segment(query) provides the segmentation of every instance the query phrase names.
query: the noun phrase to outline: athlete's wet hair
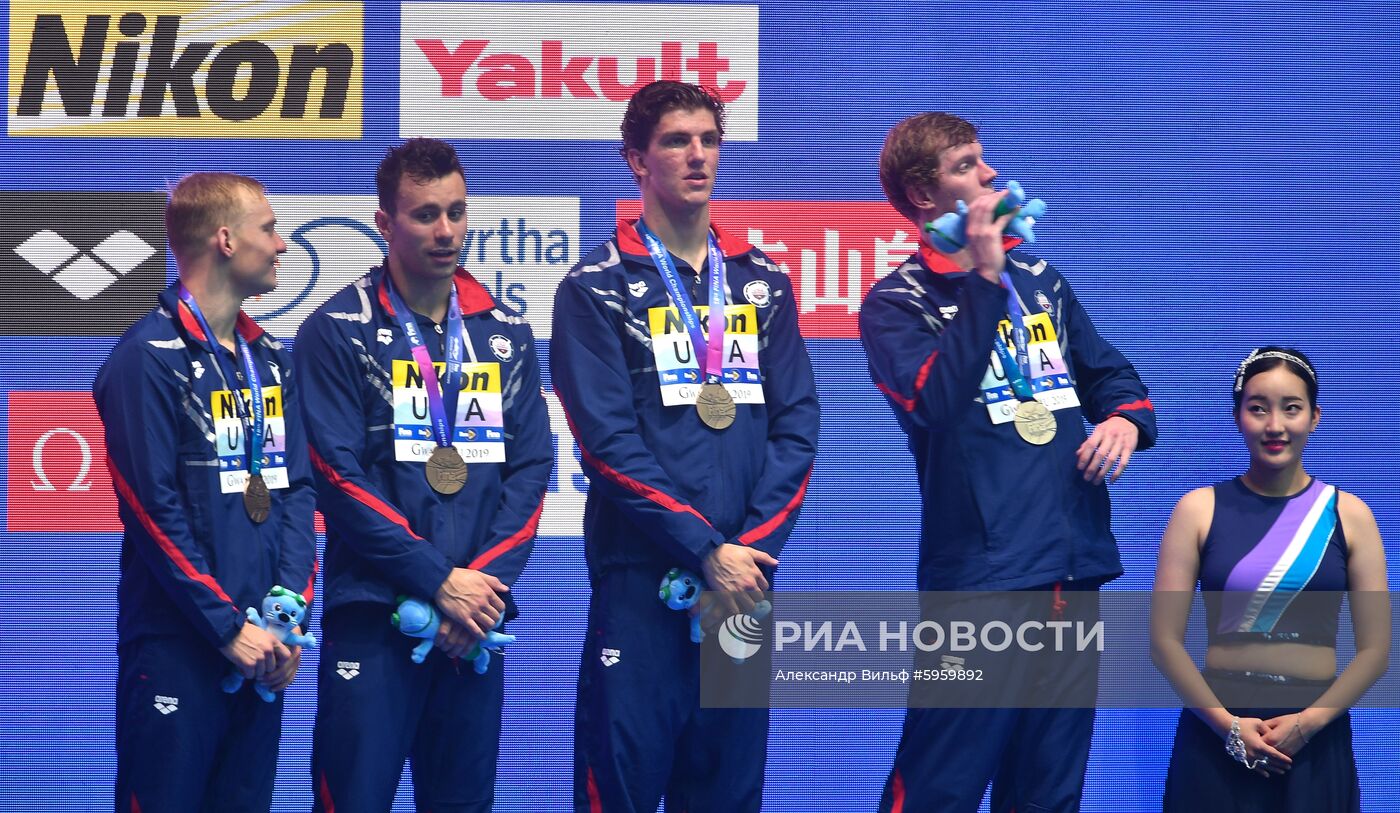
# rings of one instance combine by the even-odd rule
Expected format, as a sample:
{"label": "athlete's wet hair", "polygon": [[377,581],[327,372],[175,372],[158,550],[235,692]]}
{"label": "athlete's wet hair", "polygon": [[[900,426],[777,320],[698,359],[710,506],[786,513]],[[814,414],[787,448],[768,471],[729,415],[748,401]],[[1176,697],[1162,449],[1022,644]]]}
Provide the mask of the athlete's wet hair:
{"label": "athlete's wet hair", "polygon": [[882,186],[889,201],[895,209],[912,221],[917,218],[917,208],[910,202],[908,191],[915,186],[937,187],[941,158],[945,150],[977,141],[977,126],[953,114],[938,112],[916,114],[896,124],[889,132],[880,156],[879,171]]}
{"label": "athlete's wet hair", "polygon": [[635,93],[629,101],[621,126],[622,144],[619,151],[625,160],[630,149],[645,151],[649,145],[657,125],[665,114],[674,110],[708,110],[713,114],[721,142],[724,134],[725,120],[725,105],[715,89],[693,84],[661,79],[648,84]]}
{"label": "athlete's wet hair", "polygon": [[169,190],[165,214],[166,231],[169,244],[178,261],[193,256],[219,228],[234,225],[243,214],[248,203],[247,195],[264,195],[264,187],[259,181],[246,176],[224,172],[196,172],[183,177]]}
{"label": "athlete's wet hair", "polygon": [[377,168],[376,183],[379,205],[382,210],[391,215],[395,214],[398,190],[402,178],[405,174],[417,183],[429,183],[452,173],[460,173],[465,183],[465,170],[451,144],[438,139],[418,137],[409,139],[401,144],[389,149]]}

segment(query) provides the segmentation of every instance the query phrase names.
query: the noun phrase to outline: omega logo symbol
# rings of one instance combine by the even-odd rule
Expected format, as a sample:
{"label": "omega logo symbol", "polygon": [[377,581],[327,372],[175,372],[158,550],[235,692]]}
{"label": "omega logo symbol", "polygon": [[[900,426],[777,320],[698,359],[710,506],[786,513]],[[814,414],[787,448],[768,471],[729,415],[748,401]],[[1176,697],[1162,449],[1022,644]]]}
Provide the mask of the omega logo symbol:
{"label": "omega logo symbol", "polygon": [[93,482],[86,480],[92,463],[92,453],[89,444],[82,434],[72,429],[64,427],[58,427],[49,430],[39,437],[33,448],[32,462],[35,475],[39,478],[39,482],[31,481],[31,487],[38,492],[50,492],[58,490],[48,478],[43,465],[44,448],[50,439],[59,434],[64,434],[76,439],[81,455],[81,463],[73,480],[64,490],[71,492],[84,492],[91,489]]}

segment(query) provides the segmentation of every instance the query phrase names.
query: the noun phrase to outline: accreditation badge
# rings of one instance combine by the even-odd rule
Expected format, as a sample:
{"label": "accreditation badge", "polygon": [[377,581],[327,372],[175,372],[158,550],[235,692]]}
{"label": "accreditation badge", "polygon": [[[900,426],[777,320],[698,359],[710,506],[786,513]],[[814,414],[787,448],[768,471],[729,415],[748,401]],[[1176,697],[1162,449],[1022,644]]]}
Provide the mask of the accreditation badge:
{"label": "accreditation badge", "polygon": [[[506,462],[502,393],[502,372],[500,362],[476,362],[462,364],[461,385],[452,430],[454,447],[465,464]],[[427,463],[437,448],[429,413],[427,389],[417,363],[411,360],[394,359],[391,371],[393,390],[393,435],[396,461]],[[433,363],[441,379],[444,364]]]}
{"label": "accreditation badge", "polygon": [[[245,493],[249,482],[249,461],[247,455],[246,427],[231,390],[214,390],[210,396],[210,413],[213,418],[221,494]],[[285,419],[280,386],[263,386],[262,390],[264,415],[264,434],[261,452],[261,476],[266,489],[285,489],[289,485],[286,454]],[[239,396],[245,405],[251,397],[250,389],[239,390]]]}
{"label": "accreditation badge", "polygon": [[[668,306],[648,309],[648,320],[663,406],[693,405],[697,402],[704,382],[691,338],[676,308]],[[722,384],[735,404],[762,404],[764,400],[758,352],[758,319],[756,306],[747,304],[726,305],[724,339]],[[707,306],[696,306],[695,311],[707,329],[708,310]]]}
{"label": "accreditation badge", "polygon": [[[1035,400],[1051,411],[1079,407],[1080,402],[1063,356],[1053,322],[1049,314],[1038,312],[1024,317],[1027,334],[1031,384]],[[992,424],[1014,423],[1021,401],[1012,388],[1000,359],[994,350],[980,387]],[[1003,319],[997,327],[1007,345],[1012,345],[1012,325],[1009,319]]]}

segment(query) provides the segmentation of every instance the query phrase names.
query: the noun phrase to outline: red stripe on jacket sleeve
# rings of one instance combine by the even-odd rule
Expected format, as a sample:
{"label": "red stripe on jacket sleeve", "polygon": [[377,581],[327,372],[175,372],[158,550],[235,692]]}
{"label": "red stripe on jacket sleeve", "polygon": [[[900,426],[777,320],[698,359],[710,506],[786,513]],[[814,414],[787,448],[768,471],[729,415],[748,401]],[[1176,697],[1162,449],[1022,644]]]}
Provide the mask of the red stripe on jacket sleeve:
{"label": "red stripe on jacket sleeve", "polygon": [[424,539],[413,531],[405,517],[386,503],[345,478],[332,468],[317,452],[314,447],[308,445],[313,466],[330,482],[349,496],[405,530],[415,539]]}
{"label": "red stripe on jacket sleeve", "polygon": [[330,791],[328,780],[324,771],[321,771],[319,778],[318,789],[322,805],[326,813],[335,813],[335,804]]}
{"label": "red stripe on jacket sleeve", "polygon": [[603,809],[597,784],[596,779],[592,766],[589,766],[587,774],[587,793],[590,813],[603,813]]}
{"label": "red stripe on jacket sleeve", "polygon": [[886,385],[882,382],[877,381],[876,384],[878,389],[907,412],[912,412],[916,403],[915,399],[902,396]]}
{"label": "red stripe on jacket sleeve", "polygon": [[542,514],[544,503],[542,498],[537,507],[525,525],[514,534],[491,548],[477,557],[468,564],[466,568],[480,570],[505,553],[534,537]]}
{"label": "red stripe on jacket sleeve", "polygon": [[305,589],[302,592],[302,596],[309,605],[313,602],[314,594],[314,583],[319,567],[319,561],[313,553],[313,567]]}
{"label": "red stripe on jacket sleeve", "polygon": [[566,407],[565,416],[575,440],[585,460],[606,477],[624,488],[673,512],[691,514],[709,527],[709,521],[694,508],[652,487],[634,479],[612,468],[594,456],[579,440],[579,434]]}
{"label": "red stripe on jacket sleeve", "polygon": [[138,500],[134,492],[118,470],[109,456],[107,464],[115,487],[118,493],[136,515],[142,526],[164,553],[188,579],[204,585],[220,599],[233,607],[233,602],[212,575],[198,571],[178,547],[159,527]]}
{"label": "red stripe on jacket sleeve", "polygon": [[1132,411],[1142,409],[1150,411],[1155,411],[1150,399],[1143,399],[1137,401],[1120,405],[1114,408],[1113,412]]}
{"label": "red stripe on jacket sleeve", "polygon": [[926,384],[932,366],[938,354],[937,349],[928,356],[919,369],[914,382],[912,395],[908,397],[903,396],[881,382],[876,382],[877,387],[888,397],[906,412],[912,412],[916,405],[917,397]]}
{"label": "red stripe on jacket sleeve", "polygon": [[891,813],[903,813],[905,801],[905,789],[902,774],[896,769],[893,774],[892,781],[892,802]]}
{"label": "red stripe on jacket sleeve", "polygon": [[786,522],[788,518],[801,504],[804,498],[812,471],[810,467],[795,495],[786,506],[773,517],[762,524],[740,535],[737,540],[744,545],[750,545],[766,537]]}

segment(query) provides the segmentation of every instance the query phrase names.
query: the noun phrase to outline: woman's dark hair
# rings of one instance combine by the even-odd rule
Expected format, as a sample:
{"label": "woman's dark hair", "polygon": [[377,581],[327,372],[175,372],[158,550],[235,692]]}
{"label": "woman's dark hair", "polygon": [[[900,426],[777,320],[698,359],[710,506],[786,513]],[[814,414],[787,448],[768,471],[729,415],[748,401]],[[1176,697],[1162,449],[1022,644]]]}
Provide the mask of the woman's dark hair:
{"label": "woman's dark hair", "polygon": [[1318,383],[1315,370],[1309,359],[1302,351],[1291,348],[1271,345],[1258,348],[1252,351],[1239,365],[1234,381],[1233,400],[1235,413],[1240,409],[1245,385],[1249,379],[1258,374],[1280,367],[1285,366],[1305,383],[1308,399],[1314,412],[1318,407]]}

